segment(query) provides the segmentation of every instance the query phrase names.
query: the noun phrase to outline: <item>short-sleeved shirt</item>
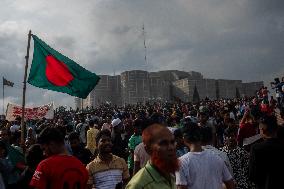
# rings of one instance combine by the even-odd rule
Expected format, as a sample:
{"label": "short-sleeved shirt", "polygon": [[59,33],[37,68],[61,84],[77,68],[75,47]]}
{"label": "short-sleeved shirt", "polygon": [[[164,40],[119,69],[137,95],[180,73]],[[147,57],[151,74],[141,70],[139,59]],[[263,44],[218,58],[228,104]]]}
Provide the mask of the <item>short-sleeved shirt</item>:
{"label": "short-sleeved shirt", "polygon": [[76,186],[80,185],[81,188],[85,188],[88,180],[88,173],[86,169],[82,163],[78,159],[73,156],[67,155],[54,155],[42,161],[41,161],[36,170],[30,183],[30,187],[31,186],[38,189],[47,189],[45,188],[53,189],[57,189],[66,187],[70,188],[74,188]]}
{"label": "short-sleeved shirt", "polygon": [[231,174],[232,176],[233,174],[233,170],[229,159],[226,153],[220,150],[219,150],[213,146],[209,145],[204,145],[206,146],[202,146],[202,149],[211,151],[212,152],[219,156],[222,160],[224,160],[225,163],[227,167]]}
{"label": "short-sleeved shirt", "polygon": [[231,149],[231,150],[226,146],[225,146],[220,150],[227,154],[232,166],[233,170],[234,180],[235,180],[237,184],[236,189],[247,189],[252,188],[249,181],[249,177],[248,173],[249,169],[249,154],[244,149],[237,146],[235,149]]}
{"label": "short-sleeved shirt", "polygon": [[147,162],[150,158],[149,154],[146,152],[143,141],[142,143],[141,143],[138,145],[136,147],[134,151],[134,162],[140,162],[140,168],[144,167],[145,166]]}
{"label": "short-sleeved shirt", "polygon": [[171,189],[175,189],[176,187],[174,177],[175,176],[171,176],[169,181],[166,178],[159,174],[159,173],[148,161],[147,164],[138,172],[135,175],[126,186],[126,189]]}
{"label": "short-sleeved shirt", "polygon": [[176,174],[176,185],[181,185],[186,186],[191,189],[202,189],[207,188],[214,189],[218,189],[222,188],[223,181],[228,181],[232,179],[232,177],[227,167],[224,162],[219,156],[209,150],[205,150],[201,152],[190,152],[179,158],[180,162],[180,170]]}
{"label": "short-sleeved shirt", "polygon": [[127,165],[124,159],[121,158],[117,156],[113,155],[112,160],[112,161],[108,164],[100,159],[99,156],[97,158],[87,165],[87,169],[89,173],[89,177],[88,184],[93,185],[94,185],[96,189],[110,189],[115,188],[115,187],[118,183],[122,182],[123,179],[127,179],[130,177]]}

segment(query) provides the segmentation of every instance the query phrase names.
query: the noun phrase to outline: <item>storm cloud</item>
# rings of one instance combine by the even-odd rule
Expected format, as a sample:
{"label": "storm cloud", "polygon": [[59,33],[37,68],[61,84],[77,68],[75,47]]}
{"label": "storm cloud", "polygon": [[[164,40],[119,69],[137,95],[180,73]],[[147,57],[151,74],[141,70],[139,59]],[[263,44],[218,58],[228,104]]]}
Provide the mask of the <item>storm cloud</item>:
{"label": "storm cloud", "polygon": [[[208,78],[241,79],[245,81],[254,81],[263,80],[267,83],[275,77],[284,76],[284,69],[283,65],[284,55],[284,0],[230,0],[130,0],[86,0],[82,1],[70,0],[51,0],[47,1],[41,0],[0,0],[0,75],[15,83],[15,87],[11,88],[5,87],[5,102],[21,103],[22,88],[27,40],[27,36],[29,29],[48,44],[84,67],[98,74],[117,74],[126,70],[141,69],[151,71],[155,71],[167,69],[178,69],[188,71],[198,71]],[[67,95],[33,87],[28,84],[27,93],[27,105],[36,105],[54,101],[58,105],[74,106],[74,98]],[[147,65],[144,59],[144,49],[142,29],[144,23],[147,51]],[[32,41],[31,54],[32,59],[33,43]],[[2,95],[0,104],[2,108]]]}

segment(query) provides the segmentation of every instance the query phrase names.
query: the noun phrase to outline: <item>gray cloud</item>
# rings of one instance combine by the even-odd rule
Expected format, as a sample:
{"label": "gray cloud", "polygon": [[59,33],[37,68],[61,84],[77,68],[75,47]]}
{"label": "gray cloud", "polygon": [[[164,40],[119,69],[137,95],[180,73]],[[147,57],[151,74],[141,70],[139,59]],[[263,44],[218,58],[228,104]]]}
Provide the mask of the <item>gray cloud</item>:
{"label": "gray cloud", "polygon": [[[28,30],[32,28],[33,32],[58,51],[78,62],[84,67],[99,74],[111,74],[133,69],[155,70],[170,69],[192,70],[199,71],[206,77],[213,78],[242,79],[246,81],[264,80],[268,82],[276,76],[281,76],[284,72],[282,66],[284,58],[284,2],[280,0],[236,0],[232,1],[218,0],[202,0],[198,1],[192,0],[133,0],[89,0],[81,1],[69,0],[51,1],[37,0],[2,0],[0,11],[0,74],[15,83],[15,87],[6,89],[7,101],[10,100],[16,103],[21,103],[23,72]],[[41,89],[28,85],[27,100],[29,104],[42,104],[52,100],[59,104],[67,104],[73,106],[73,97],[66,95]],[[142,28],[143,22],[146,29],[146,40],[148,60],[148,66],[144,61],[144,50]]]}

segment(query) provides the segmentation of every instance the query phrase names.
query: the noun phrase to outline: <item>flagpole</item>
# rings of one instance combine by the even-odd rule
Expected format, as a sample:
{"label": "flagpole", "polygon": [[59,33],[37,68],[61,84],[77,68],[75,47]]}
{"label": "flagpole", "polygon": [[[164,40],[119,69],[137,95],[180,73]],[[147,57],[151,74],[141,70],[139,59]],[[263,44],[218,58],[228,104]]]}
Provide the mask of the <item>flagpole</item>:
{"label": "flagpole", "polygon": [[27,72],[28,67],[29,53],[31,37],[31,31],[30,29],[28,36],[28,40],[27,53],[25,57],[26,61],[25,68],[24,78],[23,85],[23,91],[22,108],[21,125],[21,144],[24,145],[25,141],[25,126],[24,121],[25,117],[24,119],[25,113],[25,104],[26,88]]}
{"label": "flagpole", "polygon": [[4,114],[4,77],[2,78],[3,84],[3,116]]}

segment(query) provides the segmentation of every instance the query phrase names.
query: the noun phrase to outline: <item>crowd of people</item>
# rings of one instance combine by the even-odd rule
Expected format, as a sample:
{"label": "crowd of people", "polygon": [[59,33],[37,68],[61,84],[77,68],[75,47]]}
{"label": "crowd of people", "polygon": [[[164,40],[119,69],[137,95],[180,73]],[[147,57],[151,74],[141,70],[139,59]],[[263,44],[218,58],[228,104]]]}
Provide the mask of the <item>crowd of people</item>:
{"label": "crowd of people", "polygon": [[[281,106],[281,100],[268,99],[268,89],[264,87],[257,92],[256,96],[234,99],[211,100],[207,99],[197,103],[174,102],[153,102],[144,104],[128,105],[120,107],[107,103],[96,108],[87,108],[82,111],[62,108],[56,109],[54,119],[26,120],[25,125],[25,131],[21,130],[19,118],[12,122],[2,119],[0,129],[0,189],[7,189],[62,189],[105,189],[117,189],[121,188],[136,189],[148,189],[152,188],[169,189],[219,189],[223,188],[232,189],[273,189],[282,188],[281,172],[284,168],[284,127],[280,124],[284,116]],[[25,133],[25,142],[21,141],[21,132]]]}

